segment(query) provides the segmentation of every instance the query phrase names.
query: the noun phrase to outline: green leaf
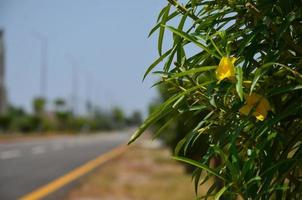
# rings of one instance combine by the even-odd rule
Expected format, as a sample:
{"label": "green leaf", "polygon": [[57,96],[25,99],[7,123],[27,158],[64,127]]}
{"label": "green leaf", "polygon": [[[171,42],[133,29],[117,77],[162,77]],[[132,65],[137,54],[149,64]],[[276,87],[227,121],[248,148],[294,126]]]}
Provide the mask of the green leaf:
{"label": "green leaf", "polygon": [[194,184],[195,195],[198,195],[198,188],[200,181],[202,170],[203,169],[199,169],[199,168],[197,169],[193,172]]}
{"label": "green leaf", "polygon": [[291,23],[293,21],[296,19],[296,16],[294,12],[290,12],[286,17],[286,18],[283,23],[279,26],[279,29],[277,33],[277,40],[278,42],[281,38],[286,32],[288,30]]}
{"label": "green leaf", "polygon": [[186,76],[192,74],[194,74],[207,71],[213,70],[217,68],[217,66],[202,66],[202,67],[190,69],[191,70],[186,70],[186,71],[173,74],[171,74],[171,77],[167,79],[167,80],[171,81],[170,80],[181,77]]}
{"label": "green leaf", "polygon": [[186,137],[185,137],[179,141],[174,149],[174,155],[179,155],[179,153],[182,148],[186,142]]}
{"label": "green leaf", "polygon": [[160,12],[157,19],[157,21],[158,23],[164,14],[165,14],[167,6],[163,8]]}
{"label": "green leaf", "polygon": [[243,92],[243,88],[242,84],[243,80],[243,72],[241,67],[237,67],[236,70],[237,71],[236,76],[237,81],[236,85],[236,89],[237,93],[239,96],[241,101],[243,101],[243,96],[244,96]]}
{"label": "green leaf", "polygon": [[129,141],[128,140],[128,145],[129,145],[135,141],[150,125],[158,121],[164,117],[171,112],[171,108],[170,110],[165,110],[165,112],[162,112],[164,111],[157,109],[159,110],[154,111],[144,122],[135,132],[131,137]]}
{"label": "green leaf", "polygon": [[171,53],[172,49],[171,49],[166,52],[151,64],[146,71],[143,77],[143,80],[145,80],[146,76],[151,72],[154,67],[155,67],[162,61]]}
{"label": "green leaf", "polygon": [[212,44],[220,56],[221,57],[223,57],[223,55],[213,40],[211,36],[209,36],[209,39]]}
{"label": "green leaf", "polygon": [[214,200],[219,200],[220,198],[227,189],[233,185],[233,183],[229,183],[229,184],[220,189],[219,192],[218,191],[214,198]]}
{"label": "green leaf", "polygon": [[215,51],[208,49],[206,46],[199,42],[198,41],[195,37],[192,36],[187,33],[186,33],[181,30],[175,29],[174,27],[168,26],[164,26],[172,32],[189,41],[193,43],[204,50],[205,51],[211,55],[216,57],[216,58],[220,59],[221,57],[216,54]]}
{"label": "green leaf", "polygon": [[170,4],[168,4],[165,9],[164,12],[161,22],[161,25],[159,30],[158,45],[158,52],[161,57],[162,53],[162,49],[163,41],[164,33],[165,29],[163,25],[165,25],[167,21],[169,14],[170,8]]}
{"label": "green leaf", "polygon": [[[164,71],[167,72],[168,72],[172,64],[174,58],[177,51],[177,50],[181,44],[182,43],[177,43],[176,41],[174,42],[178,44],[174,44],[173,49],[172,47],[172,51],[171,53],[167,59],[167,60],[164,67]],[[179,40],[180,42],[180,38],[178,38]]]}
{"label": "green leaf", "polygon": [[171,112],[173,108],[172,108],[171,104],[177,100],[182,96],[187,94],[213,82],[214,81],[209,81],[193,87],[185,91],[171,97],[158,107],[144,122],[131,137],[128,143],[128,145],[134,142],[150,125],[159,120],[164,116]]}
{"label": "green leaf", "polygon": [[[148,35],[149,38],[157,29],[161,27],[161,22],[158,23],[153,27]],[[172,19],[178,15],[179,15],[179,12],[176,11],[172,13],[167,17],[166,22],[167,22]]]}
{"label": "green leaf", "polygon": [[176,108],[182,101],[185,97],[186,96],[182,96],[171,106],[174,108]]}
{"label": "green leaf", "polygon": [[185,163],[190,164],[196,167],[200,168],[217,177],[218,178],[219,178],[225,181],[225,178],[220,175],[216,172],[208,167],[208,166],[198,162],[194,160],[183,157],[177,157],[173,156],[172,158],[178,161],[185,162]]}
{"label": "green leaf", "polygon": [[249,180],[246,184],[247,185],[248,185],[255,181],[260,181],[261,179],[261,177],[259,176],[257,176]]}
{"label": "green leaf", "polygon": [[288,159],[286,160],[282,160],[273,165],[260,174],[260,177],[264,177],[265,175],[273,170],[278,168],[283,165],[289,163],[294,162],[294,160],[292,159]]}
{"label": "green leaf", "polygon": [[252,82],[250,90],[250,95],[253,92],[254,88],[256,85],[256,84],[261,77],[262,76],[269,70],[269,68],[275,64],[277,63],[271,62],[269,63],[267,63],[258,68],[255,73],[254,78]]}
{"label": "green leaf", "polygon": [[286,93],[298,90],[301,90],[302,89],[302,85],[291,85],[289,86],[288,86],[277,88],[271,90],[269,96],[267,97],[269,97],[279,94]]}
{"label": "green leaf", "polygon": [[177,119],[177,115],[176,115],[172,117],[164,123],[165,124],[161,126],[160,129],[157,130],[154,134],[152,139],[158,138],[162,132],[168,128],[171,123],[175,120],[176,117]]}
{"label": "green leaf", "polygon": [[257,32],[250,35],[250,36],[245,39],[240,43],[240,47],[237,54],[239,56],[242,54],[247,47],[248,44],[253,41],[257,34]]}

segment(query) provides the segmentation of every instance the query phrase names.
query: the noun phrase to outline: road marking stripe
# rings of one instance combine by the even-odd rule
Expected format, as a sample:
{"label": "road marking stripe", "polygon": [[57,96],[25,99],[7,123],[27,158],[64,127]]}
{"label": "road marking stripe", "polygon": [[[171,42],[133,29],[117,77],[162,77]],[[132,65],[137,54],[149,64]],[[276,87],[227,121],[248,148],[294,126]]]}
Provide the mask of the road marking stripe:
{"label": "road marking stripe", "polygon": [[20,200],[37,200],[41,199],[46,196],[64,186],[78,178],[91,171],[100,165],[116,157],[126,151],[127,147],[127,146],[123,145],[110,151],[106,153],[101,155],[95,159],[90,161],[83,165],[56,179],[48,184],[39,188],[28,194],[20,198]]}
{"label": "road marking stripe", "polygon": [[35,154],[42,154],[46,152],[45,147],[46,146],[37,146],[32,148],[32,153]]}
{"label": "road marking stripe", "polygon": [[17,150],[13,150],[9,151],[5,151],[0,153],[0,158],[3,159],[10,159],[19,157],[21,155],[19,151]]}
{"label": "road marking stripe", "polygon": [[57,151],[63,149],[63,144],[59,143],[56,143],[52,145],[52,149],[55,151]]}

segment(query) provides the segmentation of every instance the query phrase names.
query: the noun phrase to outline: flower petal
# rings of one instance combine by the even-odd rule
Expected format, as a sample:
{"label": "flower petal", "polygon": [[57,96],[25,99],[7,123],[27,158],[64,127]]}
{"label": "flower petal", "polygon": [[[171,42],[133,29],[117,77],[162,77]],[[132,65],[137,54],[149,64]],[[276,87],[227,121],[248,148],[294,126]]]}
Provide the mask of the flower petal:
{"label": "flower petal", "polygon": [[235,76],[235,71],[234,67],[233,58],[225,57],[223,57],[220,61],[218,68],[216,70],[216,78],[220,81],[227,78],[228,79],[230,79]]}
{"label": "flower petal", "polygon": [[240,108],[239,112],[242,114],[247,116],[247,114],[248,116],[250,112],[252,108],[252,107],[248,105],[245,105],[241,108]]}

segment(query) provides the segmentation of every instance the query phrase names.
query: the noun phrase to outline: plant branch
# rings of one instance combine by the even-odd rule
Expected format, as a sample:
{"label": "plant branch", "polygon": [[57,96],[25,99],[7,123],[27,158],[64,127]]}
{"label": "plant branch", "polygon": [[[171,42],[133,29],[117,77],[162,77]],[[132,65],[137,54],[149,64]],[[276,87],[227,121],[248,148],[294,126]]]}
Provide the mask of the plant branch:
{"label": "plant branch", "polygon": [[180,4],[179,3],[177,0],[167,0],[167,1],[178,9],[182,14],[186,14],[191,18],[196,21],[200,19],[195,15],[188,11],[187,8],[186,8]]}
{"label": "plant branch", "polygon": [[[301,46],[295,44],[292,40],[289,34],[288,33],[284,33],[282,37],[285,42],[286,42],[288,46],[297,52],[301,55],[302,55],[302,47],[299,47]],[[246,8],[247,8],[259,19],[263,19],[263,15],[261,14],[260,10],[257,9],[256,6],[249,2],[247,3],[246,4]],[[270,27],[273,32],[277,33],[278,32],[278,28],[273,24],[271,22]]]}

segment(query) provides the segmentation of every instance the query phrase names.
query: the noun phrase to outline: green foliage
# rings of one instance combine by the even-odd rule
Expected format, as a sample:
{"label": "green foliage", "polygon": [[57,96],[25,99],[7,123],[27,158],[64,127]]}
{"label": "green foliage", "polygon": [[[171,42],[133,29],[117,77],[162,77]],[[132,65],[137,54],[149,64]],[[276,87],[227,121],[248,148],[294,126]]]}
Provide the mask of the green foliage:
{"label": "green foliage", "polygon": [[136,110],[136,111],[133,112],[126,120],[127,125],[130,126],[137,126],[141,124],[142,122],[142,116],[140,112]]}
{"label": "green foliage", "polygon": [[[251,0],[209,0],[205,1],[195,0],[188,0],[185,4],[172,0],[168,0],[169,4],[160,12],[158,23],[151,31],[150,35],[159,32],[158,45],[159,57],[147,70],[144,78],[161,63],[161,70],[153,72],[162,78],[156,85],[164,85],[165,101],[155,108],[150,115],[131,138],[129,143],[133,142],[149,127],[154,124],[160,124],[157,135],[165,134],[165,129],[175,122],[182,130],[182,135],[176,139],[178,143],[175,147],[175,159],[190,164],[196,168],[193,174],[196,189],[208,181],[215,180],[205,196],[200,196],[197,191],[198,199],[206,199],[212,197],[219,199],[302,199],[301,161],[302,149],[302,91],[302,23],[302,2],[298,0],[279,0],[275,1]],[[164,34],[169,41],[164,46]],[[166,51],[162,48],[171,45]],[[168,31],[172,37],[167,36]]]}
{"label": "green foliage", "polygon": [[46,101],[42,98],[35,98],[33,101],[33,108],[34,112],[33,114],[25,112],[23,109],[10,106],[8,110],[4,115],[0,116],[0,132],[7,133],[14,132],[31,133],[36,132],[40,133],[56,131],[58,133],[62,132],[75,133],[83,132],[87,133],[100,131],[103,130],[113,130],[125,128],[128,126],[137,126],[141,121],[141,114],[137,111],[133,112],[130,116],[126,116],[120,107],[116,107],[109,111],[103,111],[96,107],[90,106],[89,112],[85,115],[76,115],[72,113],[69,106],[64,99],[58,98],[53,101],[53,110],[46,110]]}
{"label": "green foliage", "polygon": [[42,116],[44,114],[45,110],[46,100],[44,98],[40,97],[36,98],[33,101],[33,110],[36,116]]}
{"label": "green foliage", "polygon": [[55,114],[57,125],[57,129],[62,131],[66,131],[68,128],[68,123],[70,120],[72,116],[71,112],[68,110],[67,105],[64,99],[58,98],[54,100]]}
{"label": "green foliage", "polygon": [[120,128],[125,126],[126,119],[124,111],[119,107],[114,107],[111,112],[112,114],[112,118],[115,123],[117,128]]}

